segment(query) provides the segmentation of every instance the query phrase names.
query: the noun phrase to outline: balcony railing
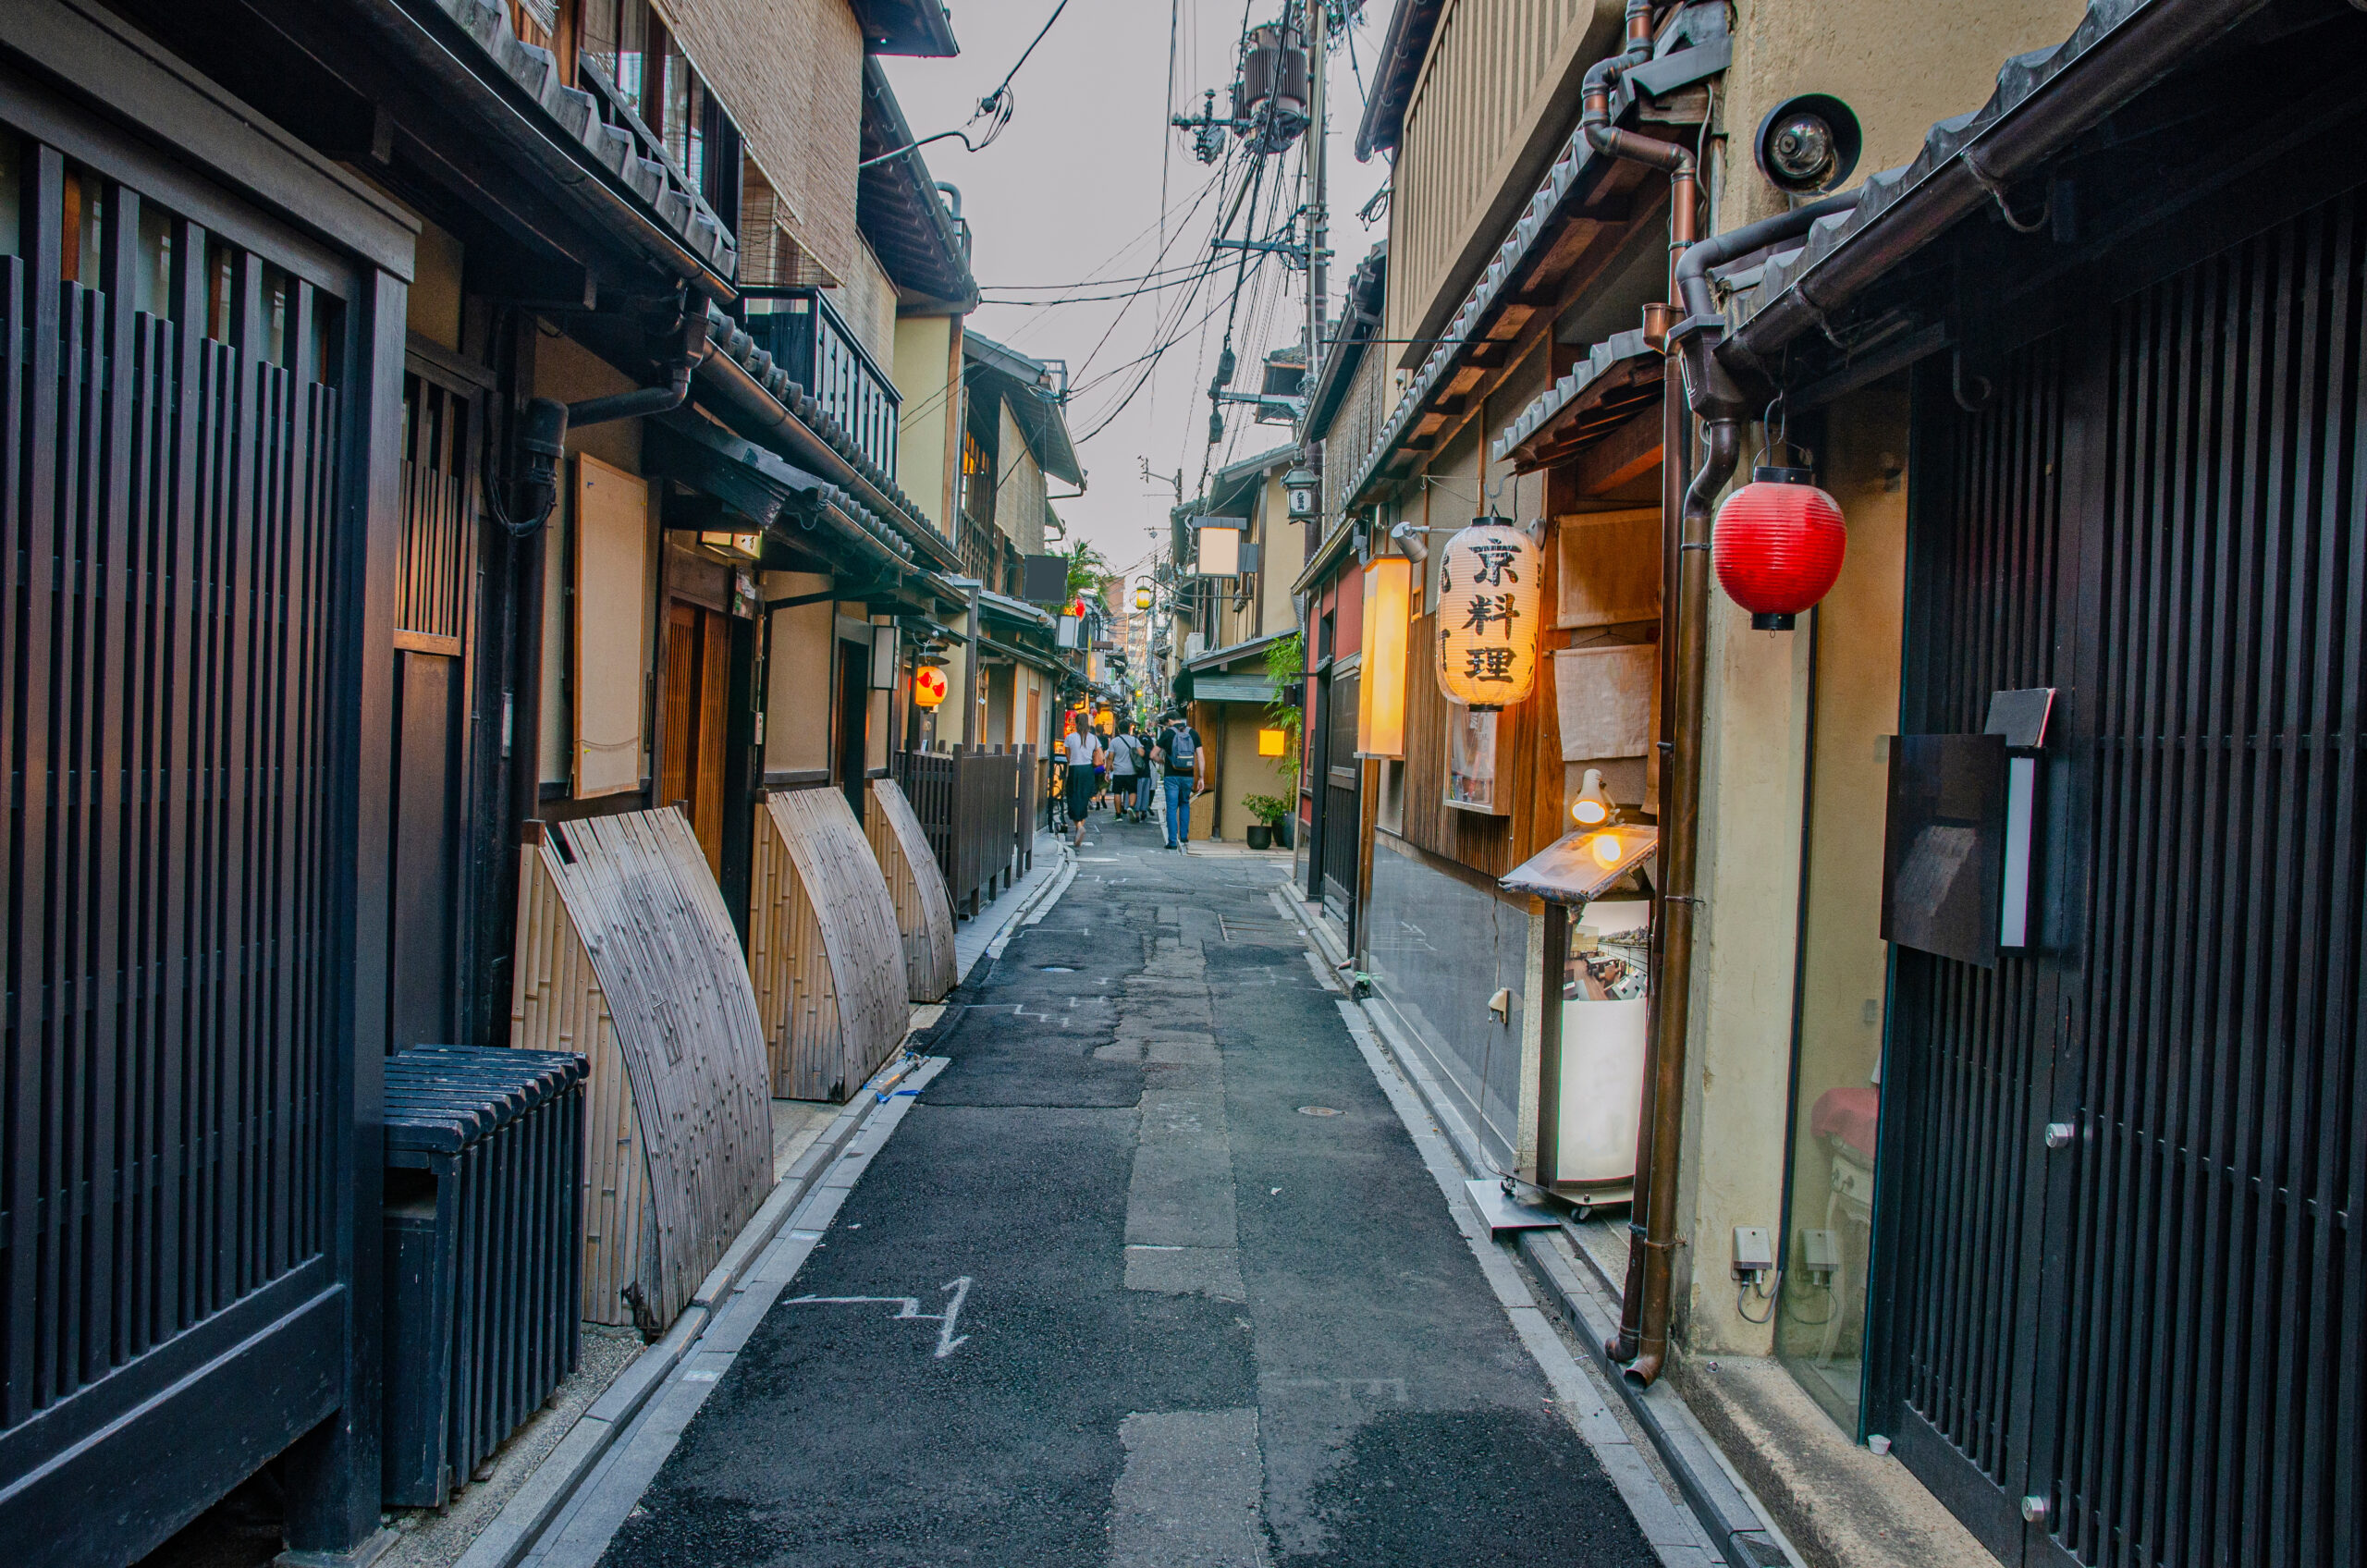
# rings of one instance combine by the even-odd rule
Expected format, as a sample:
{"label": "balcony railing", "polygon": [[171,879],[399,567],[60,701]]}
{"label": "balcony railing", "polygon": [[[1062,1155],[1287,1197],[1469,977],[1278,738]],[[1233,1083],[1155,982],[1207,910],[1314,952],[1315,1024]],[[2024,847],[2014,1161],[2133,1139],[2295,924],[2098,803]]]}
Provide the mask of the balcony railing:
{"label": "balcony railing", "polygon": [[746,329],[884,473],[894,474],[901,398],[892,382],[865,351],[818,289],[784,290],[769,312],[750,314]]}

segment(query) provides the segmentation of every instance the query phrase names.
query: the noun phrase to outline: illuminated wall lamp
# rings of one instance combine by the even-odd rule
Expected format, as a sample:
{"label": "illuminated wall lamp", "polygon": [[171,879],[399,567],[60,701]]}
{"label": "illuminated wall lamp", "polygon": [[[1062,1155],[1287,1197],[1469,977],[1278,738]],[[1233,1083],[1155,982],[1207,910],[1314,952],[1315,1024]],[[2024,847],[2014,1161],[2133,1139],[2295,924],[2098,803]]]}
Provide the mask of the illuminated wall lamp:
{"label": "illuminated wall lamp", "polygon": [[1257,754],[1262,757],[1280,758],[1286,753],[1287,734],[1281,729],[1261,729],[1257,731]]}
{"label": "illuminated wall lamp", "polygon": [[1404,729],[1413,562],[1402,556],[1380,556],[1368,562],[1363,570],[1362,654],[1358,700],[1356,752],[1361,756],[1399,759],[1404,755]]}
{"label": "illuminated wall lamp", "polygon": [[760,533],[739,533],[725,531],[702,531],[699,535],[700,545],[712,553],[729,560],[750,563],[758,562],[761,553],[762,536]]}

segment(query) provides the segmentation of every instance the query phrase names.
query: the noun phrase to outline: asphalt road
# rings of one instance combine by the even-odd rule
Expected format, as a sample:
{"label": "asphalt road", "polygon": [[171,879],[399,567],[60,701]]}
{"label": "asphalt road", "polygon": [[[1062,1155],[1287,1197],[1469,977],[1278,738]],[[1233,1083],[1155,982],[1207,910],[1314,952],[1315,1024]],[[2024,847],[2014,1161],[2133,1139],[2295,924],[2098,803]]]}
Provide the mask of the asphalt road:
{"label": "asphalt road", "polygon": [[1159,851],[1155,828],[1116,828],[1098,815],[1074,883],[1056,907],[966,986],[930,1050],[952,1058],[867,1170],[828,1236],[708,1399],[603,1559],[612,1567],[991,1563],[1005,1568],[1233,1568],[1236,1565],[1645,1565],[1658,1561],[1590,1450],[1555,1405],[1287,922],[1269,900],[1273,864]]}

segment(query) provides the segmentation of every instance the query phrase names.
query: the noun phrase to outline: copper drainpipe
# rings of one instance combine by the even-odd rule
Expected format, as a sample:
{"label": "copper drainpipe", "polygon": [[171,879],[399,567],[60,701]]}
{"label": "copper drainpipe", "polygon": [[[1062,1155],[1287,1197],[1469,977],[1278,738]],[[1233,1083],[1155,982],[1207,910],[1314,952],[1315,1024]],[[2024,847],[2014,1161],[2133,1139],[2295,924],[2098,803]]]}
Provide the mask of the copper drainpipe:
{"label": "copper drainpipe", "polygon": [[[1709,269],[1807,231],[1818,218],[1855,204],[1855,196],[1835,196],[1685,248],[1674,267],[1674,294],[1686,316],[1670,333],[1673,374],[1681,368],[1690,410],[1704,420],[1701,459],[1674,516],[1670,553],[1677,560],[1663,609],[1664,669],[1673,671],[1673,700],[1664,704],[1659,885],[1652,937],[1654,966],[1648,1028],[1647,1101],[1639,1122],[1637,1192],[1631,1209],[1629,1265],[1614,1358],[1627,1364],[1624,1376],[1637,1387],[1651,1384],[1665,1367],[1671,1299],[1695,918],[1712,510],[1737,464],[1746,399],[1713,353],[1724,324],[1709,284]],[[1685,410],[1664,395],[1664,471],[1674,473]]]}
{"label": "copper drainpipe", "polygon": [[[1699,765],[1687,778],[1682,761],[1698,749],[1701,654],[1690,639],[1686,606],[1695,602],[1694,577],[1706,587],[1706,549],[1690,549],[1690,497],[1680,486],[1687,413],[1675,394],[1681,372],[1670,326],[1684,314],[1677,279],[1677,261],[1698,241],[1701,195],[1695,154],[1684,146],[1617,129],[1612,123],[1611,100],[1624,72],[1651,58],[1654,34],[1651,0],[1627,0],[1625,50],[1590,67],[1582,83],[1582,130],[1589,144],[1604,154],[1664,169],[1670,177],[1669,285],[1666,300],[1645,307],[1646,337],[1667,354],[1662,414],[1663,550],[1661,681],[1675,700],[1662,704],[1661,874],[1652,925],[1646,1113],[1639,1118],[1628,1273],[1614,1358],[1635,1364],[1628,1376],[1647,1384],[1657,1376],[1663,1358],[1668,1249],[1673,1243],[1674,1205],[1653,1203],[1654,1194],[1674,1194],[1684,1067],[1685,987],[1689,984],[1693,821],[1698,813]],[[1662,1310],[1647,1316],[1644,1305],[1657,1288]],[[1646,1321],[1664,1326],[1649,1340],[1641,1329]]]}

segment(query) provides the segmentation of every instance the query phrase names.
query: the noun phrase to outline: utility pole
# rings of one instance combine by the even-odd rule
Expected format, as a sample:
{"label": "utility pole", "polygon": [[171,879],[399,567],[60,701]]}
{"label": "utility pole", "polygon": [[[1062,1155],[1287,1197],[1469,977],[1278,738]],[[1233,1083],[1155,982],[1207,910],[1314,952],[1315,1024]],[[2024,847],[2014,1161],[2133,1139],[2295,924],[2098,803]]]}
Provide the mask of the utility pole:
{"label": "utility pole", "polygon": [[1309,80],[1309,124],[1303,151],[1304,202],[1306,214],[1306,273],[1308,283],[1306,371],[1309,392],[1317,368],[1316,359],[1323,336],[1326,317],[1328,216],[1326,168],[1328,146],[1327,100],[1329,0],[1305,0],[1308,22]]}

